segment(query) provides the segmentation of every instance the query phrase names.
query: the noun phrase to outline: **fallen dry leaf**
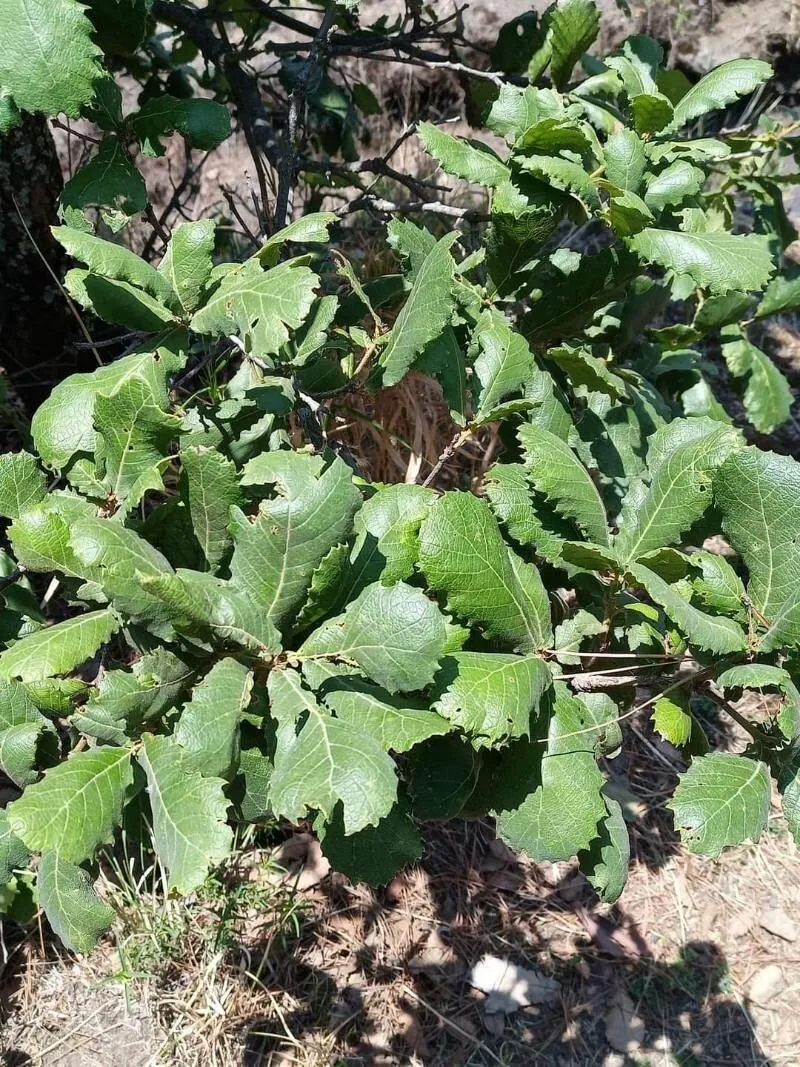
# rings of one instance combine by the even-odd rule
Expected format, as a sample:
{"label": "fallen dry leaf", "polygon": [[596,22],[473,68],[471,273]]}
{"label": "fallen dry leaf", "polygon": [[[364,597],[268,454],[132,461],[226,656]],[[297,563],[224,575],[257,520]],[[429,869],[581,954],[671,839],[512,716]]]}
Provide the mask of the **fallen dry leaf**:
{"label": "fallen dry leaf", "polygon": [[769,933],[789,942],[796,942],[798,935],[796,925],[785,911],[781,907],[764,912],[759,918],[759,925]]}
{"label": "fallen dry leaf", "polygon": [[609,1044],[616,1052],[632,1052],[639,1048],[644,1040],[645,1032],[644,1021],[636,1014],[634,1004],[624,989],[620,989],[616,993],[611,1007],[606,1016],[605,1023],[606,1037]]}
{"label": "fallen dry leaf", "polygon": [[488,996],[483,1008],[488,1014],[516,1012],[520,1008],[535,1004],[552,1003],[558,995],[559,985],[555,980],[536,971],[515,965],[511,961],[487,954],[473,967],[468,980],[472,986]]}
{"label": "fallen dry leaf", "polygon": [[294,835],[281,845],[274,857],[277,863],[288,871],[283,881],[291,884],[299,891],[307,890],[318,884],[330,873],[330,863],[323,853],[318,841],[311,834],[301,833]]}

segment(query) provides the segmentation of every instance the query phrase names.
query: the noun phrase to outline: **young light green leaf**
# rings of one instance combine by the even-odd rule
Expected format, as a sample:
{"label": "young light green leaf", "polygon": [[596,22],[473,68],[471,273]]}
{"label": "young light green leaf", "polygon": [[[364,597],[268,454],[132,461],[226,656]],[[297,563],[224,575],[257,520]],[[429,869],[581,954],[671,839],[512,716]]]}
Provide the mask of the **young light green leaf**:
{"label": "young light green leaf", "polygon": [[755,59],[735,59],[722,64],[707,74],[688,90],[676,105],[673,120],[669,128],[676,130],[709,111],[722,109],[755,89],[772,76],[772,68],[768,63]]}
{"label": "young light green leaf", "polygon": [[147,774],[148,792],[153,819],[152,828],[155,849],[168,872],[168,888],[182,894],[190,893],[202,884],[211,866],[220,862],[229,854],[233,835],[226,823],[228,804],[223,792],[224,780],[214,777],[204,777],[192,768],[190,759],[171,738],[146,733],[137,758]]}
{"label": "young light green leaf", "polygon": [[20,798],[9,805],[8,812],[10,829],[33,851],[54,850],[64,859],[76,863],[92,858],[97,848],[111,840],[115,829],[120,824],[126,794],[133,781],[130,751],[124,748],[100,747],[72,753],[66,761],[48,769],[41,781],[29,786]]}
{"label": "young light green leaf", "polygon": [[646,228],[629,240],[630,248],[646,262],[656,264],[681,276],[688,275],[697,286],[708,288],[711,293],[725,293],[733,289],[746,292],[763,289],[774,271],[768,238],[758,234],[733,235],[728,233],[685,233],[676,231]]}
{"label": "young light green leaf", "polygon": [[789,382],[768,355],[743,336],[722,345],[722,351],[729,369],[735,376],[748,376],[748,383],[743,400],[748,419],[760,433],[771,433],[789,418],[794,398]]}
{"label": "young light green leaf", "polygon": [[567,443],[552,433],[534,424],[524,424],[517,433],[525,455],[526,472],[535,489],[551,501],[560,515],[574,520],[593,541],[602,546],[609,543],[608,520],[602,499],[589,473]]}
{"label": "young light green leaf", "polygon": [[281,722],[292,723],[306,712],[307,718],[297,734],[278,746],[270,788],[271,805],[274,811],[291,820],[304,818],[308,809],[317,809],[329,821],[337,804],[341,801],[345,834],[350,834],[379,823],[394,806],[397,796],[397,781],[392,760],[373,738],[346,721],[335,718],[321,708],[311,693],[303,687],[300,676],[295,670],[272,671],[268,683],[272,715]]}
{"label": "young light green leaf", "polygon": [[215,223],[211,220],[199,220],[180,224],[173,230],[167,249],[158,268],[158,272],[167,282],[176,297],[180,309],[185,315],[194,312],[201,303],[201,295],[213,269],[213,254],[215,242]]}
{"label": "young light green leaf", "polygon": [[299,329],[311,308],[318,283],[318,277],[300,260],[290,260],[264,272],[257,260],[251,260],[227,274],[205,304],[192,316],[191,327],[196,333],[220,336],[238,334],[259,358],[275,354],[289,339],[289,330]]}
{"label": "young light green leaf", "polygon": [[656,174],[648,176],[644,193],[644,201],[651,210],[657,212],[667,207],[676,207],[697,194],[705,183],[705,173],[699,168],[691,165],[688,161],[678,160]]}
{"label": "young light green leaf", "polygon": [[554,637],[554,648],[558,650],[558,662],[567,665],[578,665],[582,658],[576,654],[580,649],[583,642],[588,637],[597,636],[605,631],[605,626],[596,616],[580,607],[576,612],[556,627]]}
{"label": "young light green leaf", "polygon": [[318,604],[327,612],[340,611],[369,584],[379,581],[387,585],[410,578],[419,557],[419,527],[436,495],[434,491],[423,486],[399,483],[380,488],[355,515],[354,526],[356,538],[351,550],[347,551],[346,562],[339,565],[332,559],[331,584]]}
{"label": "young light green leaf", "polygon": [[417,126],[417,134],[424,149],[439,162],[442,169],[446,173],[476,184],[492,187],[509,178],[509,170],[490,148],[480,143],[453,137],[429,122],[423,122]]}
{"label": "young light green leaf", "polygon": [[553,679],[545,661],[537,657],[477,652],[459,652],[444,659],[435,684],[434,706],[439,713],[466,732],[475,747],[490,747],[529,735],[531,719],[539,711],[540,698]]}
{"label": "young light green leaf", "polygon": [[665,740],[678,747],[683,747],[690,740],[693,729],[693,722],[691,714],[688,693],[683,689],[673,689],[670,693],[666,694],[658,699],[653,706],[652,717],[653,727]]}
{"label": "young light green leaf", "polygon": [[323,657],[357,665],[369,677],[391,693],[412,691],[424,688],[432,681],[440,661],[452,637],[450,625],[432,601],[421,591],[401,582],[389,587],[376,583],[367,587],[347,608],[343,614],[326,622],[309,636],[297,653],[302,657]]}
{"label": "young light green leaf", "polygon": [[330,227],[339,219],[335,212],[312,212],[294,220],[277,232],[269,236],[255,256],[264,267],[274,267],[278,262],[281,251],[287,243],[314,244],[328,243]]}
{"label": "young light green leaf", "polygon": [[233,463],[217,450],[201,446],[185,448],[180,455],[185,476],[186,495],[194,533],[211,571],[215,570],[232,544],[232,536],[228,530],[231,519],[231,507],[242,505],[243,497],[236,468]]}
{"label": "young light green leaf", "polygon": [[637,193],[640,189],[646,166],[646,156],[644,143],[635,131],[628,129],[621,129],[612,134],[607,140],[603,149],[606,179],[620,189]]}
{"label": "young light green leaf", "polygon": [[473,422],[490,421],[494,409],[509,396],[518,393],[534,372],[533,354],[524,338],[509,327],[505,316],[493,308],[484,310],[479,319],[473,337],[473,344],[479,353],[474,361],[475,389],[476,394]]}
{"label": "young light green leaf", "polygon": [[191,699],[184,707],[174,731],[174,740],[186,751],[185,765],[207,777],[229,778],[238,752],[238,734],[241,717],[250,700],[253,683],[253,673],[235,659],[225,658],[216,663],[202,681],[194,688]]}
{"label": "young light green leaf", "polygon": [[523,563],[504,542],[497,524],[486,502],[468,493],[450,492],[441,497],[430,509],[420,529],[420,567],[430,587],[446,595],[448,608],[468,622],[482,627],[487,637],[501,641],[523,652],[530,652],[548,645],[552,633],[548,598],[534,565]]}
{"label": "young light green leaf", "polygon": [[648,471],[651,481],[646,489],[639,483],[634,483],[623,504],[618,533],[612,543],[623,563],[631,562],[649,552],[678,542],[682,533],[704,514],[711,503],[711,491],[714,475],[729,455],[741,447],[741,438],[734,428],[708,418],[694,418],[685,420],[675,420],[652,437],[648,457]]}
{"label": "young light green leaf", "polygon": [[712,616],[702,612],[682,598],[677,591],[650,569],[640,564],[631,564],[629,570],[636,582],[643,587],[651,598],[662,607],[666,615],[684,632],[690,643],[701,649],[722,655],[746,650],[747,645],[746,637],[740,626],[733,620],[722,616]]}
{"label": "young light green leaf", "polygon": [[100,899],[94,890],[89,874],[54,851],[44,851],[37,872],[37,885],[39,901],[53,930],[67,948],[74,952],[85,953],[93,949],[101,935],[110,925],[115,917],[114,909]]}
{"label": "young light green leaf", "polygon": [[53,675],[67,673],[90,658],[119,628],[119,622],[109,609],[79,615],[25,636],[0,654],[0,679],[19,679],[24,682],[41,681]]}
{"label": "young light green leaf", "polygon": [[679,784],[668,806],[673,812],[676,826],[690,851],[715,858],[728,846],[737,845],[748,839],[757,840],[767,824],[770,802],[770,779],[766,764],[743,756],[718,753],[712,753],[693,760],[688,771],[679,776]]}
{"label": "young light green leaf", "polygon": [[450,250],[459,234],[450,233],[441,238],[425,256],[415,273],[412,289],[392,328],[380,358],[383,385],[388,387],[400,381],[425,347],[438,336],[449,322],[454,302],[453,293],[455,265]]}
{"label": "young light green leaf", "polygon": [[762,299],[756,309],[754,318],[759,319],[772,315],[797,310],[800,306],[800,277],[786,277],[778,274],[770,283],[765,291]]}

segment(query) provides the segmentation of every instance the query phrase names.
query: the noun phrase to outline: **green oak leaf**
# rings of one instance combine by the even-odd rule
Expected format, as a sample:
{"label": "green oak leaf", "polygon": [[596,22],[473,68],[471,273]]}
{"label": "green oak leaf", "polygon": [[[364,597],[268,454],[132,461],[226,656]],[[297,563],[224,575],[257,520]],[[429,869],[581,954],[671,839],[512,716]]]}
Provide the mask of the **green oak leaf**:
{"label": "green oak leaf", "polygon": [[480,625],[487,637],[503,642],[522,652],[529,652],[548,646],[552,636],[548,598],[537,569],[531,564],[524,563],[504,542],[496,520],[486,502],[468,493],[448,492],[432,505],[420,529],[420,567],[430,587],[446,595],[448,608],[472,625]]}
{"label": "green oak leaf", "polygon": [[42,681],[53,675],[67,673],[87,660],[119,629],[119,621],[109,609],[82,614],[24,636],[0,655],[0,679],[18,679],[24,682]]}
{"label": "green oak leaf", "polygon": [[100,899],[93,888],[89,874],[56,852],[50,850],[43,852],[37,873],[38,899],[53,930],[67,948],[78,953],[87,953],[95,946],[101,935],[112,923],[116,914],[113,908]]}
{"label": "green oak leaf", "polygon": [[45,113],[53,116],[64,113],[71,118],[78,118],[82,107],[91,100],[95,81],[101,72],[97,60],[101,52],[91,39],[92,25],[87,16],[85,7],[76,0],[51,0],[44,6],[37,0],[5,0],[0,7],[0,93],[11,98],[16,110]]}
{"label": "green oak leaf", "polygon": [[710,754],[694,759],[688,771],[681,775],[674,795],[667,805],[673,812],[676,827],[690,851],[715,858],[728,846],[737,845],[748,839],[757,840],[767,824],[770,802],[770,779],[766,764],[744,756],[719,753]]}
{"label": "green oak leaf", "polygon": [[114,747],[99,747],[87,750],[73,752],[67,760],[49,769],[38,783],[28,786],[21,797],[10,805],[8,811],[10,828],[32,851],[53,850],[63,859],[76,863],[92,858],[98,847],[110,841],[116,827],[120,824],[127,793],[134,781],[129,749]]}
{"label": "green oak leaf", "polygon": [[202,446],[191,446],[182,450],[181,459],[185,480],[185,493],[194,532],[210,570],[215,571],[232,545],[233,539],[229,530],[232,507],[239,507],[243,502],[243,494],[239,484],[239,478],[234,463],[217,450]]}
{"label": "green oak leaf", "polygon": [[227,274],[201,308],[195,312],[191,320],[191,327],[196,333],[218,336],[239,335],[257,357],[273,356],[289,339],[289,330],[299,330],[313,304],[318,278],[301,259],[287,261],[265,271],[256,260],[251,260]]}
{"label": "green oak leaf", "polygon": [[509,178],[509,170],[490,148],[480,143],[454,137],[429,122],[418,124],[416,132],[425,151],[436,159],[442,169],[446,173],[476,184],[492,187]]}
{"label": "green oak leaf", "polygon": [[537,657],[477,652],[459,652],[445,658],[436,679],[434,707],[440,714],[465,731],[475,747],[492,747],[529,734],[531,719],[538,714],[541,697],[552,681],[550,670],[544,660]]}
{"label": "green oak leaf", "polygon": [[512,847],[525,852],[536,862],[565,860],[590,847],[598,833],[598,826],[608,813],[602,791],[603,778],[597,766],[593,733],[586,731],[587,710],[581,702],[572,697],[564,684],[555,685],[555,698],[545,746],[538,745],[528,776],[529,794],[516,808],[497,811],[498,833]]}
{"label": "green oak leaf", "polygon": [[757,614],[756,620],[766,631],[760,646],[765,650],[800,644],[800,547],[797,543],[797,529],[800,522],[800,464],[790,458],[752,448],[747,448],[728,457],[717,474],[714,485],[714,500],[722,515],[723,529],[732,546],[741,557],[748,571],[747,595]]}
{"label": "green oak leaf", "polygon": [[185,765],[208,777],[230,778],[238,752],[238,736],[240,720],[250,700],[253,684],[253,673],[235,659],[225,658],[216,663],[205,677],[193,689],[190,701],[184,706],[174,732],[174,739],[185,751]]}
{"label": "green oak leaf", "polygon": [[233,510],[234,549],[230,565],[232,583],[260,605],[269,619],[279,627],[283,627],[306,598],[314,573],[329,551],[348,536],[361,496],[353,482],[351,469],[337,456],[327,464],[321,455],[281,451],[260,454],[246,465],[241,480],[243,485],[267,485],[275,487],[275,496],[261,501],[257,515],[251,520],[238,509]]}
{"label": "green oak leaf", "polygon": [[224,781],[216,777],[204,777],[193,768],[190,756],[171,738],[146,733],[137,757],[147,776],[147,787],[152,815],[152,833],[155,849],[168,874],[168,888],[182,894],[190,893],[203,883],[211,866],[220,862],[229,854],[233,835],[226,822],[228,802],[223,793]]}
{"label": "green oak leaf", "polygon": [[440,335],[450,320],[454,299],[453,295],[455,264],[450,249],[458,236],[456,232],[443,237],[430,248],[415,271],[412,288],[390,332],[380,357],[382,384],[386,387],[396,384],[403,378],[424,348]]}
{"label": "green oak leaf", "polygon": [[[290,668],[271,672],[268,683],[271,713],[280,722],[282,737],[276,751],[270,787],[270,802],[275,812],[291,820],[304,818],[308,809],[317,809],[330,821],[337,803],[342,803],[344,832],[348,835],[378,824],[391,810],[397,798],[397,781],[393,761],[373,738],[348,721],[335,717],[320,706],[311,692],[304,688],[299,674]],[[293,725],[304,714],[305,720],[295,735]]]}
{"label": "green oak leaf", "polygon": [[354,665],[390,693],[412,691],[424,688],[432,681],[441,658],[452,639],[452,626],[431,600],[421,591],[401,582],[389,587],[376,583],[368,586],[348,606],[343,614],[324,623],[307,638],[298,651],[301,658],[324,658]]}
{"label": "green oak leaf", "polygon": [[685,634],[690,643],[701,649],[722,655],[743,651],[747,648],[746,634],[734,620],[725,617],[706,614],[684,600],[676,590],[651,570],[640,564],[633,564],[628,568],[637,583],[643,587],[651,598],[662,607],[665,613]]}

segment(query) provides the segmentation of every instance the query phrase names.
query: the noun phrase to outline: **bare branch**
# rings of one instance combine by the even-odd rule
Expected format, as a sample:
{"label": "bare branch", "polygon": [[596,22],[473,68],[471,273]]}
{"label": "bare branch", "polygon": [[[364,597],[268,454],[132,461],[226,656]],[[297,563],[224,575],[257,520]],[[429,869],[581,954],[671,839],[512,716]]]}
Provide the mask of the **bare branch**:
{"label": "bare branch", "polygon": [[320,26],[315,35],[308,55],[298,73],[290,99],[287,119],[286,144],[278,169],[278,188],[274,216],[274,229],[279,230],[285,225],[290,211],[290,197],[296,174],[298,157],[297,152],[304,133],[306,114],[306,96],[312,73],[327,52],[336,14],[336,5],[332,0],[328,4]]}

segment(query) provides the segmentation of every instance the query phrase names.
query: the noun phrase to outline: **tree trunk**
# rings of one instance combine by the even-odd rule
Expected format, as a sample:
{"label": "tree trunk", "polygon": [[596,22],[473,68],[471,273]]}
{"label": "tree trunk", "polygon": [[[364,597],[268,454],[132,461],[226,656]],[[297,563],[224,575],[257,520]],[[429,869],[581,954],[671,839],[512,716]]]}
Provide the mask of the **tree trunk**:
{"label": "tree trunk", "polygon": [[25,115],[18,126],[0,138],[0,363],[10,377],[11,385],[29,413],[45,398],[54,384],[76,369],[64,353],[68,311],[65,300],[43,259],[60,279],[63,273],[64,253],[50,233],[50,226],[57,222],[56,207],[63,183],[55,145],[46,120],[40,116]]}

